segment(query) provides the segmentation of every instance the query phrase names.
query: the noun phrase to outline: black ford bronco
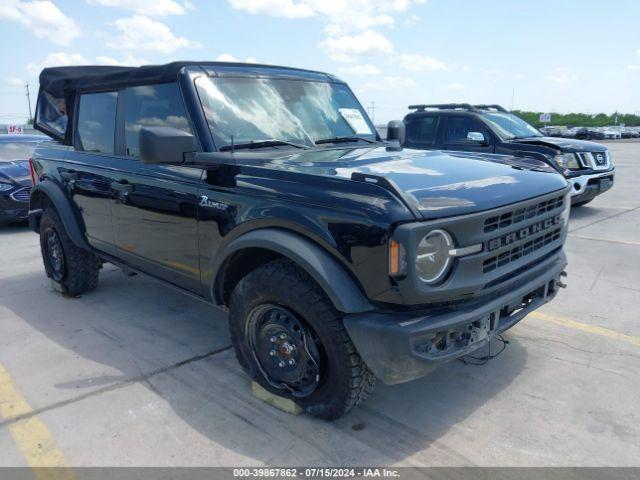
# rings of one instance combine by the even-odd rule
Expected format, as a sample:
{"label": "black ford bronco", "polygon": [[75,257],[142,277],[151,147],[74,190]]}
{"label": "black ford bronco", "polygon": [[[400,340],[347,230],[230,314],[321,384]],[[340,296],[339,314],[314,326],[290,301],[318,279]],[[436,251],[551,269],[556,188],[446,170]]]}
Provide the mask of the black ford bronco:
{"label": "black ford bronco", "polygon": [[409,105],[413,111],[405,116],[406,135],[403,145],[409,148],[449,150],[504,154],[539,159],[549,164],[565,177],[572,186],[571,193],[571,204],[576,207],[587,204],[598,195],[612,188],[614,180],[614,166],[607,148],[602,144],[581,140],[563,138],[547,137],[525,121],[498,105],[442,104],[428,105]]}
{"label": "black ford bronco", "polygon": [[358,100],[344,82],[324,73],[272,66],[200,62],[178,62],[160,66],[47,68],[41,73],[36,122],[38,128],[58,141],[37,148],[30,165],[34,182],[29,213],[30,228],[39,233],[46,274],[69,296],[81,295],[97,287],[100,265],[109,261],[129,273],[140,273],[229,310],[230,334],[238,361],[248,375],[270,391],[297,401],[309,413],[327,419],[338,418],[372,392],[376,377],[391,385],[423,376],[439,364],[471,353],[556,295],[566,263],[563,250],[570,206],[570,185],[550,167],[507,156],[403,150],[399,144],[383,144]]}

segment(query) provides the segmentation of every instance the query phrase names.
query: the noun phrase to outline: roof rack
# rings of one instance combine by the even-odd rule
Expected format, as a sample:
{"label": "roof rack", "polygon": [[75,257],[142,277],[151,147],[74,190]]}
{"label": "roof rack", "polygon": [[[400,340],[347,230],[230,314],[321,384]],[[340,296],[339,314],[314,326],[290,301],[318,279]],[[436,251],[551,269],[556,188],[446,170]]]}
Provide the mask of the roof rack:
{"label": "roof rack", "polygon": [[410,105],[408,108],[412,110],[423,111],[427,109],[450,110],[455,110],[453,109],[472,111],[476,112],[483,109],[491,109],[502,112],[509,112],[501,106],[496,104],[488,104],[472,105],[468,103],[451,103],[449,104],[422,104]]}
{"label": "roof rack", "polygon": [[504,112],[508,112],[506,109],[499,105],[495,104],[481,104],[479,105],[475,105],[476,110],[477,109],[493,109],[497,111]]}
{"label": "roof rack", "polygon": [[460,109],[473,111],[478,110],[470,104],[466,103],[458,103],[460,104],[452,103],[449,104],[424,104],[410,105],[408,108],[412,110],[423,111],[428,108],[444,110],[442,109]]}

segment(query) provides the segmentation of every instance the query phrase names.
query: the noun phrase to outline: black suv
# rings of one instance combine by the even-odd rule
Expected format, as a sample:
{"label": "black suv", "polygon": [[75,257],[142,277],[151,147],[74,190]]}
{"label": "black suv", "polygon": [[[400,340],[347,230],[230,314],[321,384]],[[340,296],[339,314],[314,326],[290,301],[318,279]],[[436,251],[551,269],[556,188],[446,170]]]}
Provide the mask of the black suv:
{"label": "black suv", "polygon": [[412,105],[407,108],[415,111],[406,115],[404,121],[406,131],[403,145],[408,148],[452,150],[479,153],[491,153],[524,156],[542,160],[552,166],[572,184],[571,203],[575,206],[585,205],[601,193],[610,189],[614,181],[614,167],[608,150],[604,145],[587,141],[544,136],[535,128],[520,118],[497,105],[443,104],[425,105]]}
{"label": "black suv", "polygon": [[567,230],[570,189],[565,180],[547,165],[530,165],[514,157],[434,152],[403,151],[399,145],[383,145],[361,105],[345,83],[325,73],[262,65],[178,62],[160,66],[47,68],[41,73],[36,122],[38,128],[60,142],[36,149],[32,163],[36,184],[31,195],[29,223],[39,235],[46,274],[68,295],[79,295],[97,287],[100,265],[110,261],[127,272],[139,272],[228,310],[231,338],[238,361],[248,375],[270,391],[294,399],[310,413],[323,418],[337,418],[372,392],[376,377],[391,385],[421,377],[439,364],[473,352],[556,295],[566,263],[563,247]]}

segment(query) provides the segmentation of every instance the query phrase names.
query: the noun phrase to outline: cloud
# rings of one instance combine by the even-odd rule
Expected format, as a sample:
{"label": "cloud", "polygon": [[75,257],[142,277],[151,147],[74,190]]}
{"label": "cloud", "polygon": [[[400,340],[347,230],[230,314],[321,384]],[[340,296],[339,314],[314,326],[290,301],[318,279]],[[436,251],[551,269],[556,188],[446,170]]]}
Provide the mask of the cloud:
{"label": "cloud", "polygon": [[87,0],[87,4],[109,7],[113,7],[131,11],[135,13],[150,16],[184,15],[187,10],[194,8],[189,2],[181,2],[173,0]]}
{"label": "cloud", "polygon": [[121,59],[117,59],[107,56],[97,56],[95,60],[97,64],[103,65],[118,66],[138,66],[150,63],[146,60],[135,57],[131,55],[128,55]]}
{"label": "cloud", "polygon": [[633,72],[640,71],[640,65],[628,65],[626,68],[627,71],[631,71]]}
{"label": "cloud", "polygon": [[295,18],[305,18],[315,16],[315,10],[305,2],[297,2],[290,0],[229,0],[229,2],[234,9],[244,11],[251,14],[265,15],[274,17]]}
{"label": "cloud", "polygon": [[563,67],[557,67],[551,74],[547,76],[547,79],[555,83],[562,84],[567,84],[572,83],[578,80],[578,76],[574,72],[567,68]]}
{"label": "cloud", "polygon": [[419,23],[420,19],[419,15],[414,14],[409,15],[404,21],[404,25],[408,27],[412,27]]}
{"label": "cloud", "polygon": [[57,52],[53,53],[49,53],[43,61],[39,62],[32,62],[27,65],[27,71],[31,76],[38,76],[41,70],[48,67],[59,66],[66,66],[88,64],[89,62],[86,58],[79,54],[70,54],[62,52]]}
{"label": "cloud", "polygon": [[17,87],[21,87],[25,85],[25,83],[21,78],[13,77],[9,77],[5,79],[5,83],[8,85]]}
{"label": "cloud", "polygon": [[[42,69],[49,67],[63,66],[84,65],[90,64],[95,65],[124,66],[137,66],[150,63],[148,61],[129,55],[121,59],[118,59],[107,56],[97,56],[93,59],[88,58],[78,53],[53,52],[48,55],[43,61],[30,63],[27,66],[27,72],[32,76],[38,76]],[[20,85],[24,85],[23,81]]]}
{"label": "cloud", "polygon": [[465,84],[457,82],[447,84],[442,88],[449,91],[462,91],[467,89],[469,87]]}
{"label": "cloud", "polygon": [[[216,59],[216,61],[223,62],[234,62],[239,63],[243,62],[243,61],[232,55],[227,53],[221,53]],[[252,57],[247,57],[244,61],[244,63],[257,63],[256,59]]]}
{"label": "cloud", "polygon": [[416,81],[409,77],[403,76],[385,76],[378,80],[365,83],[362,88],[363,90],[378,91],[391,91],[396,93],[400,90],[416,87],[417,85]]}
{"label": "cloud", "polygon": [[441,61],[429,56],[420,54],[401,54],[397,59],[400,67],[406,70],[413,71],[450,71],[449,67]]}
{"label": "cloud", "polygon": [[382,72],[379,68],[373,65],[369,64],[359,64],[346,67],[340,67],[339,71],[343,73],[355,75],[372,76],[380,75]]}
{"label": "cloud", "polygon": [[156,52],[164,54],[170,54],[181,48],[200,48],[201,45],[184,37],[176,36],[167,25],[163,23],[142,15],[134,15],[133,17],[115,19],[114,25],[121,35],[107,42],[107,46],[112,49],[121,50],[138,51],[143,50]]}
{"label": "cloud", "polygon": [[4,19],[22,24],[27,30],[39,38],[44,38],[53,43],[61,45],[68,45],[73,40],[81,35],[80,29],[76,22],[71,18],[67,16],[53,3],[47,0],[24,1],[16,0],[3,0],[0,10],[0,20]]}
{"label": "cloud", "polygon": [[[326,22],[324,29],[327,38],[318,44],[333,60],[353,62],[362,57],[390,53],[393,49],[388,39],[373,29],[378,28],[392,28],[395,24],[395,16],[404,15],[412,5],[426,2],[424,0],[226,0],[235,9],[248,13],[287,18],[318,18]],[[370,41],[370,46],[364,43]]]}
{"label": "cloud", "polygon": [[328,56],[334,60],[344,62],[354,62],[360,57],[373,57],[391,53],[393,49],[391,42],[383,35],[372,30],[367,31],[354,35],[343,35],[335,37],[328,37],[318,45],[325,51]]}
{"label": "cloud", "polygon": [[640,56],[640,48],[636,50],[636,54],[639,56]]}

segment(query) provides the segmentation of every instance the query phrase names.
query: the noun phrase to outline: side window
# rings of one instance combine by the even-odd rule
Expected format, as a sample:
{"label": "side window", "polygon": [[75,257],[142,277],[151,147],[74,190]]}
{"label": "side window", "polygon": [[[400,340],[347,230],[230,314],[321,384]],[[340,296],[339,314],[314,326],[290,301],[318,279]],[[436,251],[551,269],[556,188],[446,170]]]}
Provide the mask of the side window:
{"label": "side window", "polygon": [[192,133],[188,120],[185,108],[177,84],[171,83],[167,84],[148,85],[126,88],[124,96],[125,143],[127,156],[138,156],[139,152],[138,140],[141,128],[149,126],[168,126],[177,128],[186,132]]}
{"label": "side window", "polygon": [[117,97],[117,92],[103,92],[101,93],[94,93],[82,94],[79,100],[78,117],[75,140],[76,148],[84,151],[114,154],[114,141]]}
{"label": "side window", "polygon": [[428,144],[435,144],[438,126],[438,121],[439,117],[435,116],[419,116],[412,119],[407,129],[407,138],[411,143]]}
{"label": "side window", "polygon": [[449,117],[447,123],[445,134],[445,144],[462,145],[466,145],[475,143],[467,137],[470,132],[475,132],[482,133],[487,141],[490,139],[489,132],[480,122],[473,118],[469,117]]}

